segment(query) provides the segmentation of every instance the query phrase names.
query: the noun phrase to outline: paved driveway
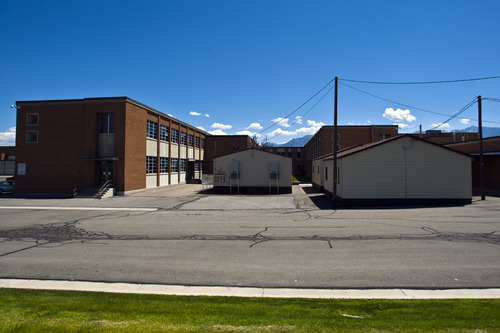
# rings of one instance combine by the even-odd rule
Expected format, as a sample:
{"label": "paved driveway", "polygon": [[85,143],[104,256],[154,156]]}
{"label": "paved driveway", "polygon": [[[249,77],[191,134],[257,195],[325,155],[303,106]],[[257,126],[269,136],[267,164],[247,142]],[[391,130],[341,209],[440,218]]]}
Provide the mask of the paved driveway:
{"label": "paved driveway", "polygon": [[26,278],[203,285],[272,287],[335,288],[468,288],[500,287],[500,199],[488,197],[486,201],[475,201],[469,206],[397,209],[365,209],[333,210],[327,199],[308,188],[294,186],[293,193],[273,196],[238,196],[212,195],[203,192],[201,185],[178,185],[98,201],[91,199],[28,199],[4,197],[0,199],[0,278]]}

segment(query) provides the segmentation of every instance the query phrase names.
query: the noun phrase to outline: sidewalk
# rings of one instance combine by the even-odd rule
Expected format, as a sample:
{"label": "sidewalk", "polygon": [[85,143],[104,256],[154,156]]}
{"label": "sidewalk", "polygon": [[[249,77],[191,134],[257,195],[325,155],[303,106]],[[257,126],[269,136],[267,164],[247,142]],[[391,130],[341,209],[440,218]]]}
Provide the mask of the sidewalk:
{"label": "sidewalk", "polygon": [[285,298],[349,299],[480,299],[500,299],[500,288],[488,289],[448,289],[444,290],[404,289],[302,289],[280,288],[254,288],[250,287],[194,286],[142,284],[71,281],[41,280],[6,279],[0,279],[0,288],[27,289],[56,290],[98,292],[167,295],[192,296],[252,297]]}

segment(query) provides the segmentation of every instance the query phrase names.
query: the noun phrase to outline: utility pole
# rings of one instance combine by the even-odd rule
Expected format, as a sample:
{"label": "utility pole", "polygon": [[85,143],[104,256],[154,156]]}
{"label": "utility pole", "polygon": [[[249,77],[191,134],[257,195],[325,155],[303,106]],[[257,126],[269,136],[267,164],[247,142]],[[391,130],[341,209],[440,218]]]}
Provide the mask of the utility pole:
{"label": "utility pole", "polygon": [[335,209],[337,206],[337,135],[337,115],[338,111],[337,107],[338,95],[338,77],[335,77],[334,100],[334,129],[333,152],[333,191],[332,195],[333,205]]}
{"label": "utility pole", "polygon": [[480,164],[480,182],[481,200],[485,200],[485,176],[484,167],[483,146],[482,125],[482,109],[481,96],[477,96],[478,104],[478,132],[479,136]]}

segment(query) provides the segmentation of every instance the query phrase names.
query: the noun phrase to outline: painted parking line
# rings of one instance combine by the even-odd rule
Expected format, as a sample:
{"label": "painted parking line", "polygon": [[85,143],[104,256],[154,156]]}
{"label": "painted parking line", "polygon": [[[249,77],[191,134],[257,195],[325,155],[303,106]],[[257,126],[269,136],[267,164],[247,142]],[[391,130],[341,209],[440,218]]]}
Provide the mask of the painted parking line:
{"label": "painted parking line", "polygon": [[116,207],[59,207],[50,207],[42,206],[44,207],[28,206],[0,206],[0,211],[1,209],[10,210],[69,210],[92,211],[147,211],[157,211],[159,208],[138,208]]}

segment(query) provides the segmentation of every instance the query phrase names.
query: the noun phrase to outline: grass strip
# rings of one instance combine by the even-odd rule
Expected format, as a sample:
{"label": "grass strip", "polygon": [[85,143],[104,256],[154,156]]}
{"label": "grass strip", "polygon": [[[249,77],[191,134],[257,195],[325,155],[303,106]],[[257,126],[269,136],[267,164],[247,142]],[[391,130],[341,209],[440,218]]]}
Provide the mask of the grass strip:
{"label": "grass strip", "polygon": [[0,332],[128,332],[132,331],[153,332],[350,332],[500,332],[500,300],[491,299],[465,300],[367,300],[244,298],[236,297],[198,297],[55,291],[8,289],[0,289]]}

